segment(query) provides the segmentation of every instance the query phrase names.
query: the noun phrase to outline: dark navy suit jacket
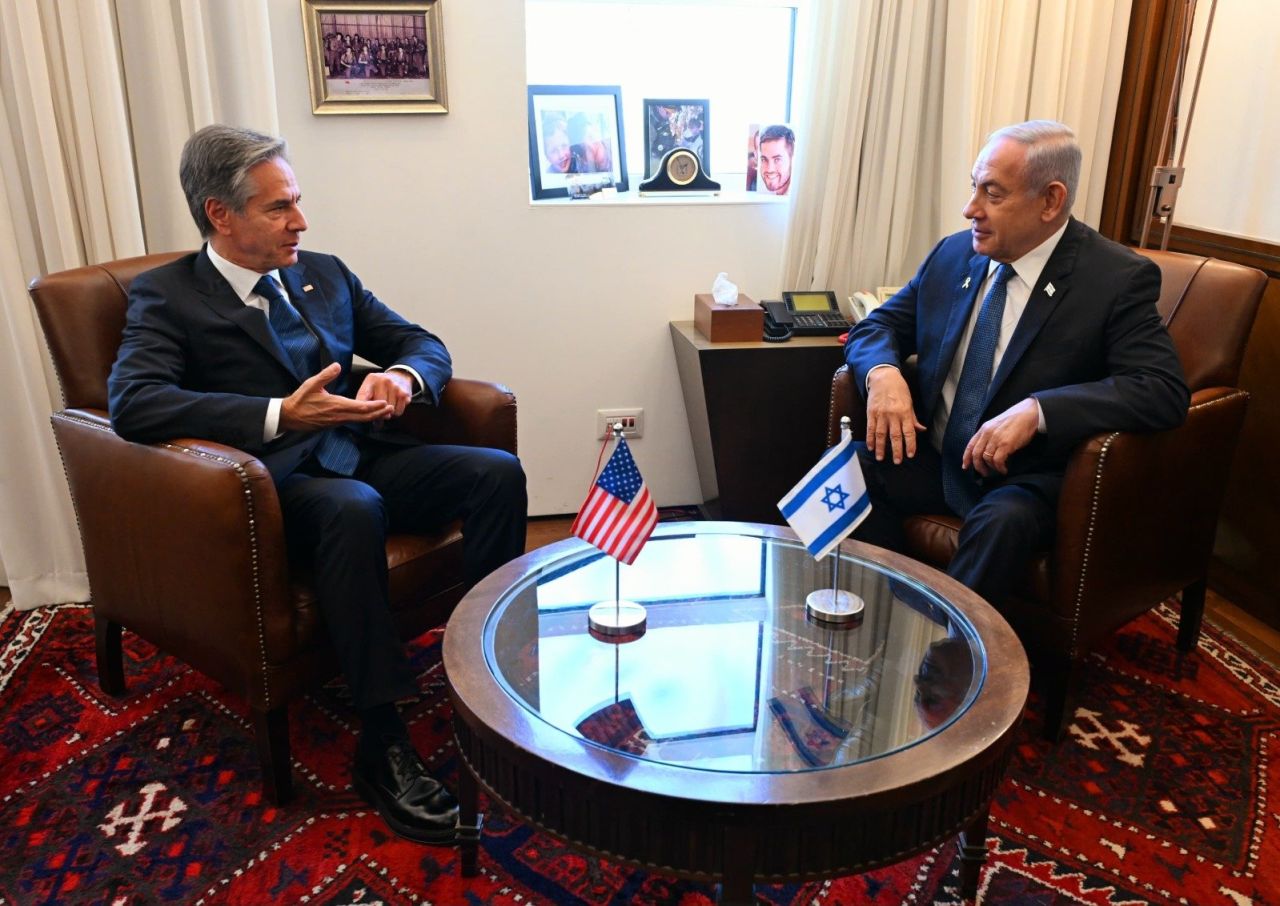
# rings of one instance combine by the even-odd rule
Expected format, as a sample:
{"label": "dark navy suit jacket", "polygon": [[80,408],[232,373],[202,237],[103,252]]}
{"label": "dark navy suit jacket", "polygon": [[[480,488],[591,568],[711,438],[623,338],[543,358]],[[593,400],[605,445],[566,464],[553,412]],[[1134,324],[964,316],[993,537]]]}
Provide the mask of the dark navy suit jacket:
{"label": "dark navy suit jacket", "polygon": [[[288,432],[267,444],[262,439],[269,399],[288,397],[308,375],[298,374],[271,329],[265,313],[243,303],[202,250],[138,276],[131,284],[125,330],[120,350],[109,379],[109,407],[114,429],[125,439],[146,444],[183,436],[225,443],[260,457],[277,482],[294,471],[318,442],[320,432]],[[423,397],[435,403],[451,374],[451,360],[441,340],[385,307],[337,257],[300,251],[298,263],[279,272],[292,301],[321,341],[321,367],[337,361],[342,373],[327,389],[351,397],[359,389],[351,374],[353,353],[383,368],[400,363],[413,369],[424,379]],[[353,425],[355,432],[394,443],[415,441],[384,429]]]}
{"label": "dark navy suit jacket", "polygon": [[[1054,500],[1071,450],[1085,437],[1104,430],[1150,431],[1176,427],[1186,418],[1189,396],[1177,354],[1156,310],[1161,278],[1157,265],[1072,218],[1037,282],[992,381],[984,405],[983,422],[1034,394],[1043,410],[1047,431],[1009,459],[1009,478],[994,477],[992,484],[1007,480],[1037,486]],[[912,354],[918,357],[914,407],[921,424],[931,426],[944,383],[991,260],[973,252],[969,230],[942,239],[906,287],[856,325],[847,342],[845,356],[863,393],[868,372],[879,363],[901,366]]]}

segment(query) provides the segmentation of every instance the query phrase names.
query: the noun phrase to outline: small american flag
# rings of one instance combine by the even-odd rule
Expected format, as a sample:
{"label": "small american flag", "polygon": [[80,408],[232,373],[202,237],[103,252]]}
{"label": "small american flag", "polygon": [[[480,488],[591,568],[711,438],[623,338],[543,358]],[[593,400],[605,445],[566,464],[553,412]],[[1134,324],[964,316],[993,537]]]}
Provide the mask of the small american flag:
{"label": "small american flag", "polygon": [[657,511],[624,438],[620,437],[610,458],[596,479],[572,526],[572,534],[586,541],[623,563],[632,563],[652,533],[657,521]]}

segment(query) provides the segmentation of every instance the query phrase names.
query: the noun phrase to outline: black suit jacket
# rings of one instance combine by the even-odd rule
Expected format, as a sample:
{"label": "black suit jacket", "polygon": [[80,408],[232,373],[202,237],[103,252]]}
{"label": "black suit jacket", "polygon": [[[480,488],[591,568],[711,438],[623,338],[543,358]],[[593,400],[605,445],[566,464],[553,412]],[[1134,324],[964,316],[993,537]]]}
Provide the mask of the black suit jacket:
{"label": "black suit jacket", "polygon": [[[289,431],[267,444],[262,439],[269,399],[288,397],[308,375],[297,374],[262,311],[245,305],[202,250],[138,276],[131,284],[125,332],[108,384],[110,413],[116,433],[131,441],[150,443],[178,437],[192,437],[225,443],[260,457],[277,482],[292,472],[310,454],[321,433]],[[405,364],[424,378],[423,398],[435,402],[452,373],[450,356],[439,338],[399,316],[371,294],[337,257],[300,251],[298,263],[279,272],[292,301],[321,341],[321,367],[337,361],[342,373],[327,389],[351,397],[359,389],[351,375],[353,353],[383,368]],[[383,429],[352,425],[354,431],[396,442],[413,442],[408,438]]]}
{"label": "black suit jacket", "polygon": [[[1042,408],[1048,431],[1009,459],[1009,479],[1036,486],[1055,497],[1070,451],[1085,437],[1098,432],[1159,430],[1175,427],[1185,420],[1190,397],[1177,354],[1156,310],[1161,276],[1155,264],[1072,218],[1037,282],[992,381],[984,404],[983,421],[1034,395]],[[946,237],[932,251],[908,285],[852,329],[844,352],[860,389],[865,391],[867,373],[877,364],[901,366],[912,354],[918,357],[914,407],[922,425],[931,426],[944,383],[991,260],[973,252],[968,230]]]}

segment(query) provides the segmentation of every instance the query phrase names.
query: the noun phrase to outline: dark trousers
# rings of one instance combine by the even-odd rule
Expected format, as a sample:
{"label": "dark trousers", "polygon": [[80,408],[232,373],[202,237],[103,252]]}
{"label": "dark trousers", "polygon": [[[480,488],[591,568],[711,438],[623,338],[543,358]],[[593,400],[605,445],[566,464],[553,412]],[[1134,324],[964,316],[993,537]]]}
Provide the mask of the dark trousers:
{"label": "dark trousers", "polygon": [[[1056,501],[1050,500],[1038,489],[1007,482],[986,491],[962,523],[958,549],[947,569],[947,573],[998,607],[1020,583],[1034,554],[1046,550],[1052,541],[1056,518]],[[853,535],[856,539],[898,551],[905,551],[905,537],[902,525],[904,517],[920,514],[954,514],[943,497],[940,454],[928,443],[919,444],[916,456],[896,465],[888,455],[879,463],[862,442],[856,444],[872,510]]]}
{"label": "dark trousers", "polygon": [[392,620],[388,598],[388,569],[385,544],[388,532],[428,532],[460,518],[464,540],[464,571],[470,584],[524,552],[527,505],[525,477],[518,458],[502,450],[452,445],[422,445],[406,447],[372,447],[364,452],[354,478],[335,476],[311,462],[277,484],[290,555],[305,558],[313,567],[318,603],[340,660],[356,708],[364,709],[417,694],[417,683]]}

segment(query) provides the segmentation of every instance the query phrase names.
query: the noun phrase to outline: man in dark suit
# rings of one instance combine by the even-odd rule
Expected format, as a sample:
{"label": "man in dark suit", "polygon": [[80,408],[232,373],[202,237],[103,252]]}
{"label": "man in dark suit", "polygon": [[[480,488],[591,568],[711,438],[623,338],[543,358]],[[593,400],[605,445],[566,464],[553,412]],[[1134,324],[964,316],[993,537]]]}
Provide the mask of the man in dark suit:
{"label": "man in dark suit", "polygon": [[[1175,427],[1186,418],[1189,396],[1177,355],[1156,311],[1161,275],[1156,265],[1070,217],[1082,156],[1071,130],[1058,122],[1033,121],[997,130],[980,153],[972,173],[973,193],[963,212],[972,228],[941,240],[906,287],[853,328],[846,345],[846,359],[867,399],[867,437],[859,453],[873,509],[854,536],[890,548],[901,547],[904,515],[953,512],[964,520],[949,574],[998,605],[1021,579],[1033,554],[1048,547],[1054,531],[1057,498],[1069,452],[1084,438],[1101,430],[1154,431]],[[914,394],[900,368],[912,355],[918,358]]]}
{"label": "man in dark suit", "polygon": [[[290,552],[312,564],[318,601],[362,722],[352,781],[398,834],[424,843],[452,842],[458,803],[425,769],[395,705],[417,694],[417,681],[395,631],[387,602],[386,531],[425,531],[462,519],[466,577],[473,582],[524,551],[526,504],[525,476],[516,457],[495,449],[423,444],[384,426],[414,399],[435,405],[451,375],[451,359],[440,339],[385,307],[335,256],[298,251],[299,238],[307,226],[283,140],[232,127],[210,126],[191,136],[183,150],[179,175],[193,216],[207,243],[201,251],[137,277],[131,284],[126,329],[108,385],[112,423],[121,437],[146,444],[184,435],[225,443],[259,456],[276,483]],[[357,387],[350,371],[355,354],[386,370],[369,374]]]}

